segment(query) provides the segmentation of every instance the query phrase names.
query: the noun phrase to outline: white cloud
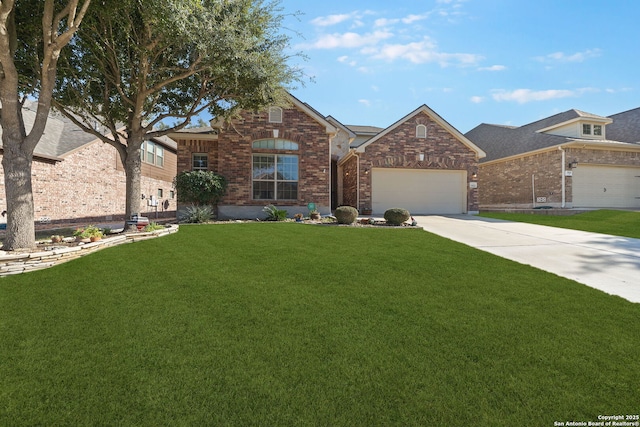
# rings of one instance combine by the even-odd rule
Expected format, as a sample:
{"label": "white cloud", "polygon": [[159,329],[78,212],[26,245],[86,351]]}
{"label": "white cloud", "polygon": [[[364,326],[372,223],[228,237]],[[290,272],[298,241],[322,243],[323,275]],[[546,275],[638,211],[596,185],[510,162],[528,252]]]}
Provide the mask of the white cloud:
{"label": "white cloud", "polygon": [[344,63],[349,65],[353,67],[357,65],[357,63],[355,60],[351,60],[347,55],[344,55],[337,58],[338,62]]}
{"label": "white cloud", "polygon": [[558,89],[536,91],[529,89],[519,89],[511,91],[499,90],[494,91],[492,98],[496,101],[500,102],[507,101],[514,101],[521,104],[536,101],[545,101],[549,100],[580,96],[584,93],[591,92],[597,92],[599,89],[591,88],[581,88],[576,90]]}
{"label": "white cloud", "polygon": [[356,11],[348,14],[337,14],[320,17],[315,18],[311,22],[312,25],[321,27],[332,26],[341,23],[350,19],[355,16]]}
{"label": "white cloud", "polygon": [[461,65],[473,65],[483,59],[480,55],[463,53],[451,53],[439,52],[436,44],[426,36],[422,41],[403,44],[387,44],[379,48],[374,46],[363,50],[362,53],[368,54],[377,59],[392,61],[399,59],[404,59],[416,64],[431,63],[437,63],[444,67],[454,64]]}
{"label": "white cloud", "polygon": [[379,18],[374,21],[374,26],[377,27],[387,27],[398,23],[401,20],[397,19]]}
{"label": "white cloud", "polygon": [[547,56],[536,57],[537,60],[543,62],[558,62],[562,63],[583,62],[588,59],[589,59],[601,56],[601,50],[596,48],[597,49],[589,49],[585,51],[581,52],[577,52],[572,54],[567,54],[563,52],[556,52],[546,55]]}
{"label": "white cloud", "polygon": [[428,18],[429,14],[422,14],[420,15],[412,14],[402,18],[402,22],[405,24],[411,24],[411,23],[426,19]]}
{"label": "white cloud", "polygon": [[473,96],[470,98],[471,102],[478,104],[476,103],[480,103],[484,101],[484,98],[480,96]]}
{"label": "white cloud", "polygon": [[371,101],[366,99],[362,99],[358,100],[358,102],[366,107],[370,107],[371,105]]}
{"label": "white cloud", "polygon": [[482,67],[477,70],[481,71],[503,71],[507,69],[507,67],[502,65],[492,65],[494,66],[486,67]]}
{"label": "white cloud", "polygon": [[328,34],[322,36],[314,43],[310,45],[305,45],[306,48],[324,49],[345,48],[357,48],[370,45],[377,45],[380,41],[393,37],[392,33],[385,31],[376,31],[372,33],[360,34],[353,32]]}

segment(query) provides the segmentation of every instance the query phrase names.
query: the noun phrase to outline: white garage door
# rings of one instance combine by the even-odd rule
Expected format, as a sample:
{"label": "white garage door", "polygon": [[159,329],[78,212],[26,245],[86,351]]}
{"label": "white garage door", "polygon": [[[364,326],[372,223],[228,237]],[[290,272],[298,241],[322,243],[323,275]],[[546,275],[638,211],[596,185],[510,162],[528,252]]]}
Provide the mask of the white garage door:
{"label": "white garage door", "polygon": [[409,169],[376,168],[372,169],[372,209],[374,214],[381,214],[390,208],[405,208],[412,214],[458,214],[466,212],[467,196],[467,186],[466,171],[419,170]]}
{"label": "white garage door", "polygon": [[592,166],[580,164],[573,172],[573,207],[640,207],[640,168],[605,166]]}

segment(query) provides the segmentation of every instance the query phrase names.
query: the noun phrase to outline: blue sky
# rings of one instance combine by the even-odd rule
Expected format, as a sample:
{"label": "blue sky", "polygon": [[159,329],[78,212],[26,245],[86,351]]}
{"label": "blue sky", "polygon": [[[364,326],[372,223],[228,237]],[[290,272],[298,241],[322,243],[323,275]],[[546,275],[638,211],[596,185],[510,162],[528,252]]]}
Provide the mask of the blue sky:
{"label": "blue sky", "polygon": [[294,52],[303,52],[308,58],[305,62],[295,58],[291,64],[300,65],[313,81],[291,92],[325,115],[331,115],[345,124],[388,126],[425,103],[464,134],[482,122],[519,126],[573,108],[605,116],[640,107],[640,2],[633,0],[448,0],[341,1],[333,0],[315,1],[281,0],[285,14],[302,13],[298,18],[286,17],[284,24]]}

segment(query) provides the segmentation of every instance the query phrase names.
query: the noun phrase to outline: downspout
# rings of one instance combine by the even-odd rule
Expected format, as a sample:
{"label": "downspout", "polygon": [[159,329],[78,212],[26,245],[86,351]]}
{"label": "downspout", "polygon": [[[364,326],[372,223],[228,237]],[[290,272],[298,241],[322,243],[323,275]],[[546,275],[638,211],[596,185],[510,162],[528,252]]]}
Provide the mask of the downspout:
{"label": "downspout", "polygon": [[566,196],[565,179],[566,181],[565,175],[566,155],[565,151],[562,146],[557,147],[561,152],[562,153],[561,168],[561,188],[562,202],[561,207],[565,209],[566,200]]}
{"label": "downspout", "polygon": [[356,174],[357,182],[356,195],[357,199],[356,201],[357,209],[360,210],[360,160],[359,156],[355,151],[354,154],[357,160],[356,159],[357,165],[357,170]]}

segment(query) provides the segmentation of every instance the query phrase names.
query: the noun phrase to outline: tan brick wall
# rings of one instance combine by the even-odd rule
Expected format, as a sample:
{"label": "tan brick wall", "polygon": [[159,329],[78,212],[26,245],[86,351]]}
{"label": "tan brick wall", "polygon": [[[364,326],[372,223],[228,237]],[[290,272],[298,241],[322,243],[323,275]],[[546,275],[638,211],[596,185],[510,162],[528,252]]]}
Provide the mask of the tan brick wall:
{"label": "tan brick wall", "polygon": [[[537,205],[562,206],[562,154],[560,150],[553,150],[516,159],[485,165],[480,164],[479,175],[480,208],[503,207],[518,207],[525,208],[532,207],[537,197],[546,197],[546,202],[536,202]],[[611,150],[572,148],[565,148],[565,163],[577,161],[579,165],[597,165],[640,166],[640,153]],[[565,202],[569,207],[572,202],[572,177],[564,177],[565,183]],[[535,195],[532,180],[533,175],[535,184]]]}
{"label": "tan brick wall", "polygon": [[[360,155],[360,203],[359,210],[371,207],[371,168],[380,168],[437,169],[444,170],[465,170],[469,181],[473,180],[472,176],[477,167],[476,153],[462,143],[447,130],[441,126],[425,113],[420,113],[398,126],[391,132],[365,148],[365,152]],[[467,211],[478,211],[478,195],[476,189],[468,189],[468,196]],[[416,138],[416,127],[419,123],[427,126],[427,138]],[[419,153],[424,153],[424,161],[419,160]]]}
{"label": "tan brick wall", "polygon": [[[117,169],[118,157],[116,150],[113,146],[99,142],[87,145],[69,155],[62,162],[47,162],[37,159],[33,161],[32,178],[36,222],[48,219],[52,222],[99,221],[124,218],[126,178],[124,172]],[[163,189],[163,201],[168,202],[158,207],[159,216],[175,216],[176,202],[169,197],[173,182],[142,176],[142,192],[147,195],[157,195],[158,189]],[[6,209],[6,200],[4,184],[4,172],[0,165],[0,208]],[[175,165],[176,155],[165,150],[165,166]],[[140,212],[152,212],[155,218],[155,208],[146,207],[146,200],[141,200]]]}

